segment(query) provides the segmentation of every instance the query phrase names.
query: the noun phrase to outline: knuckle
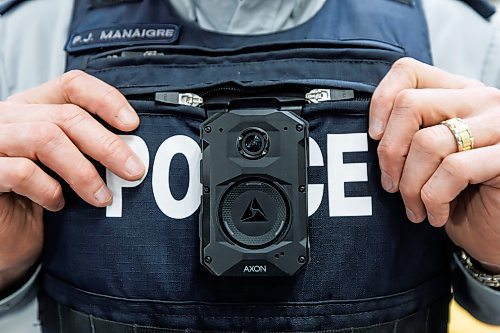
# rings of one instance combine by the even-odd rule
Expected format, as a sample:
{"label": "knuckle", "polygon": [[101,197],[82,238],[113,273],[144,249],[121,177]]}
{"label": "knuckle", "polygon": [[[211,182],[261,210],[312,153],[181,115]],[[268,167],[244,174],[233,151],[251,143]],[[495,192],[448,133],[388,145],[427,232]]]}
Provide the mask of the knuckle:
{"label": "knuckle", "polygon": [[107,104],[114,105],[120,99],[121,95],[118,90],[111,86],[107,85],[106,86],[102,92],[102,101],[106,103]]}
{"label": "knuckle", "polygon": [[429,185],[425,185],[420,192],[420,196],[422,201],[427,208],[432,207],[435,202],[435,197],[434,193],[432,189]]}
{"label": "knuckle", "polygon": [[107,156],[111,155],[115,155],[118,154],[123,151],[123,149],[122,140],[116,135],[112,134],[110,135],[103,135],[100,141],[101,143],[102,153]]}
{"label": "knuckle", "polygon": [[393,64],[392,69],[395,70],[399,71],[399,70],[403,71],[407,71],[408,69],[413,67],[417,61],[415,59],[408,57],[404,57],[399,59]]}
{"label": "knuckle", "polygon": [[407,109],[416,104],[416,94],[414,90],[412,89],[405,89],[401,91],[400,91],[396,97],[395,101],[394,106],[395,111],[399,109]]}
{"label": "knuckle", "polygon": [[63,106],[59,111],[58,109],[56,117],[58,118],[58,120],[67,126],[73,126],[84,121],[88,119],[89,115],[79,107],[73,104],[68,104]]}
{"label": "knuckle", "polygon": [[79,87],[75,82],[79,81],[77,79],[88,76],[89,75],[80,70],[72,70],[65,73],[59,77],[59,81],[58,82],[63,92],[65,92],[67,96],[68,95],[75,91]]}
{"label": "knuckle", "polygon": [[419,152],[419,153],[430,154],[432,153],[436,143],[436,136],[432,132],[431,128],[425,128],[415,133],[412,140],[412,148]]}
{"label": "knuckle", "polygon": [[42,147],[49,147],[60,146],[62,139],[62,132],[60,128],[56,125],[52,123],[48,122],[41,122],[37,126],[33,126],[33,135],[36,144]]}
{"label": "knuckle", "polygon": [[387,143],[383,140],[379,143],[377,150],[377,153],[380,159],[386,160],[390,160],[394,158],[397,154],[395,146]]}
{"label": "knuckle", "polygon": [[463,169],[464,163],[460,154],[451,154],[446,157],[443,161],[441,165],[442,172],[444,172],[447,176],[452,177],[456,177],[456,178],[460,177],[461,173],[460,170]]}
{"label": "knuckle", "polygon": [[93,184],[96,180],[97,174],[95,170],[88,161],[85,160],[79,163],[75,166],[74,171],[72,176],[72,180],[70,180],[70,185],[74,185],[77,183],[87,185]]}
{"label": "knuckle", "polygon": [[377,89],[373,95],[372,100],[371,102],[373,106],[378,107],[385,106],[386,103],[387,105],[387,97],[380,92],[380,89]]}
{"label": "knuckle", "polygon": [[402,196],[411,200],[416,199],[419,197],[419,191],[415,189],[415,186],[411,186],[407,181],[402,180],[399,185],[399,189]]}
{"label": "knuckle", "polygon": [[36,166],[33,162],[28,159],[18,159],[12,166],[10,170],[11,174],[11,177],[13,184],[22,184],[30,181],[30,180],[36,171]]}

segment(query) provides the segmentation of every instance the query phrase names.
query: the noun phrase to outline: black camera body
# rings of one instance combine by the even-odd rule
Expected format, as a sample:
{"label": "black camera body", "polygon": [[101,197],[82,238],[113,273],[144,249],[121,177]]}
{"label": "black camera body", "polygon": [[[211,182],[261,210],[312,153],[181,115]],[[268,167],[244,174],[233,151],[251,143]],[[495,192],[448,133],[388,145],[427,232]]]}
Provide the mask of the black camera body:
{"label": "black camera body", "polygon": [[200,169],[203,189],[200,219],[201,262],[209,271],[218,276],[292,276],[309,262],[309,251],[307,197],[308,141],[308,123],[295,113],[271,108],[248,108],[216,113],[201,125],[201,137],[202,157]]}

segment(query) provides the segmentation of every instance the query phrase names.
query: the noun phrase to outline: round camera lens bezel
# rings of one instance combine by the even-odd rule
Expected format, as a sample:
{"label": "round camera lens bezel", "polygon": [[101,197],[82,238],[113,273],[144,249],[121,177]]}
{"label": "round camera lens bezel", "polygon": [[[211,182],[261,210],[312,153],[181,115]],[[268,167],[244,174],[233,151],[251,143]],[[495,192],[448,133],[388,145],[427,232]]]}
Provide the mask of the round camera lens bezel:
{"label": "round camera lens bezel", "polygon": [[[269,136],[266,131],[260,128],[256,127],[250,127],[243,130],[240,134],[237,139],[237,148],[239,153],[244,157],[248,159],[253,159],[251,160],[259,159],[267,155],[269,151],[270,144],[270,140]],[[260,147],[258,151],[254,152],[250,151],[246,146],[248,138],[252,135],[254,135],[262,140],[262,147]]]}

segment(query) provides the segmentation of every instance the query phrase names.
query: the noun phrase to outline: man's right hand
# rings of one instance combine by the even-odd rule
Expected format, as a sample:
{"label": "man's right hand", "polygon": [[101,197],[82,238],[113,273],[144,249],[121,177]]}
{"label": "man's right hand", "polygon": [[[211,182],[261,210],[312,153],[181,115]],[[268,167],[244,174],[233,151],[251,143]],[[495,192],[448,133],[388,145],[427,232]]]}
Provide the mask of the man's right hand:
{"label": "man's right hand", "polygon": [[119,137],[108,130],[88,113],[94,114],[115,128],[124,131],[134,130],[139,125],[139,118],[122,94],[115,88],[81,71],[71,71],[54,80],[37,87],[12,96],[6,102],[0,102],[0,292],[22,276],[36,261],[40,254],[43,242],[42,210],[59,211],[64,205],[61,184],[42,170],[36,162],[41,163],[55,172],[84,200],[93,206],[102,207],[109,205],[113,199],[111,193],[93,165],[84,154],[99,162],[115,174],[127,180],[137,180],[143,176],[145,169],[141,161]]}

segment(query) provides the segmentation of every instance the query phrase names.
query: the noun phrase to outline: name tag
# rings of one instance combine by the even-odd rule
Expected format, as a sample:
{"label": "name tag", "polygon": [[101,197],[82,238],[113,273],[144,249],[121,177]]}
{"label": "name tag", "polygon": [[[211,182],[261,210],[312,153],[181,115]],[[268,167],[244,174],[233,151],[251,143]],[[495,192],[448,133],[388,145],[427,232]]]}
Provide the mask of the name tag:
{"label": "name tag", "polygon": [[99,28],[76,33],[71,35],[64,49],[68,52],[76,52],[98,48],[104,48],[118,46],[128,46],[158,44],[171,44],[177,41],[179,34],[179,26],[172,24],[137,24],[133,25],[115,26],[108,28]]}

